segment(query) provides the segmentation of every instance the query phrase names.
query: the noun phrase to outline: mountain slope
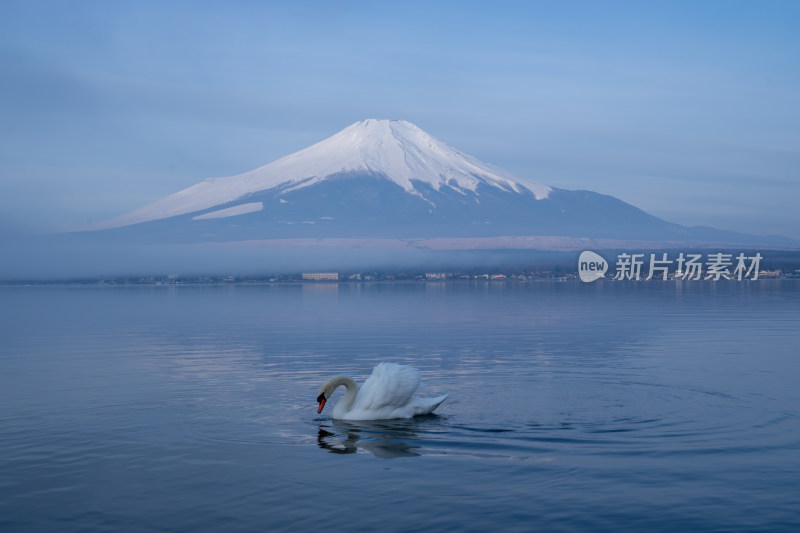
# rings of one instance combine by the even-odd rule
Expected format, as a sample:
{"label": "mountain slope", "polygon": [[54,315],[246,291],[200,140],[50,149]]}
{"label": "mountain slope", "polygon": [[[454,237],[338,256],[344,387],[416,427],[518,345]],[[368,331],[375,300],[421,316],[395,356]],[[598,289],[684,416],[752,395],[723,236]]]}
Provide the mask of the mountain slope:
{"label": "mountain slope", "polygon": [[527,236],[551,236],[692,243],[703,242],[753,244],[768,242],[764,238],[705,228],[690,228],[666,222],[618,199],[589,191],[567,191],[518,177],[450,147],[408,122],[371,119],[355,123],[329,138],[252,171],[234,177],[209,179],[98,226],[94,234],[114,239],[130,238],[141,242],[219,242],[266,239],[341,237],[392,238]]}
{"label": "mountain slope", "polygon": [[98,229],[118,227],[191,213],[228,203],[268,190],[276,190],[283,194],[309,187],[335,176],[366,173],[381,174],[410,194],[425,199],[420,184],[438,191],[444,187],[463,192],[474,191],[481,183],[501,190],[532,194],[537,198],[546,198],[551,189],[541,184],[519,178],[459,151],[434,138],[413,124],[403,121],[367,119],[351,125],[328,139],[249,172],[228,178],[212,178],[100,225]]}

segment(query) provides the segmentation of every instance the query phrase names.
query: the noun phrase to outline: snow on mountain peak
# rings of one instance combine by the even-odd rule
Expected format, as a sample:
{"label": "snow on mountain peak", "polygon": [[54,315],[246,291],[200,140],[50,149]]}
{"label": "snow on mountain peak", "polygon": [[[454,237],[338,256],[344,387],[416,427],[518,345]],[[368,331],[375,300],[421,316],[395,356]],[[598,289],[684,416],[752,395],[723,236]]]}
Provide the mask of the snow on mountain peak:
{"label": "snow on mountain peak", "polygon": [[224,178],[211,178],[136,210],[106,222],[101,228],[111,228],[191,213],[234,201],[254,193],[280,187],[285,192],[313,185],[333,175],[348,172],[370,172],[382,175],[398,184],[409,193],[422,197],[422,193],[415,188],[415,181],[422,182],[437,190],[444,186],[463,191],[475,191],[480,183],[508,191],[523,193],[528,190],[538,199],[546,198],[552,189],[539,183],[518,178],[507,172],[461,152],[438,140],[408,121],[369,119],[354,123],[332,136],[311,146],[241,175]]}

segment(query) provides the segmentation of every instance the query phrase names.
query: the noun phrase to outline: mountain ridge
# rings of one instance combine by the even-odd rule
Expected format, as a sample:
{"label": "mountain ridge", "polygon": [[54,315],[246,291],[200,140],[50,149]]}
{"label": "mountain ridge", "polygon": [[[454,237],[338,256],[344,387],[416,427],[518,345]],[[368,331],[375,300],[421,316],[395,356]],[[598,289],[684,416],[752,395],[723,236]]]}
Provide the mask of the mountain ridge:
{"label": "mountain ridge", "polygon": [[116,239],[158,243],[232,242],[265,239],[321,238],[446,238],[536,236],[684,243],[785,244],[797,247],[797,242],[783,237],[762,237],[703,227],[692,228],[662,220],[614,197],[590,191],[560,189],[514,175],[453,148],[406,121],[368,119],[354,123],[326,139],[243,174],[224,178],[211,178],[101,224],[86,233]]}
{"label": "mountain ridge", "polygon": [[399,185],[408,193],[428,201],[414,182],[421,182],[438,191],[444,186],[463,191],[474,191],[481,182],[500,189],[521,193],[525,190],[532,192],[537,199],[546,198],[552,189],[540,183],[515,176],[508,172],[463,153],[430,135],[411,123],[399,120],[366,119],[355,123],[326,139],[250,171],[230,177],[208,179],[126,214],[98,224],[95,229],[106,229],[187,214],[238,200],[263,191],[277,189],[285,193],[311,186],[332,176],[350,172],[370,172],[384,175]]}

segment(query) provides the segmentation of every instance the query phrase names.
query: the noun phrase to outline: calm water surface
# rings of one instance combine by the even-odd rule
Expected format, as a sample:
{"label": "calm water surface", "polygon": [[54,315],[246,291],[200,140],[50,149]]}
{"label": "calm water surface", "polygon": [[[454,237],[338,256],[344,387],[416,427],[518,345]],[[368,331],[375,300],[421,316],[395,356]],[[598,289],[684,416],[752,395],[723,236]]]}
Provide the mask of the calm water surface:
{"label": "calm water surface", "polygon": [[[800,284],[787,280],[743,283],[443,283],[104,288],[82,287],[0,287],[0,531],[315,531],[321,529],[403,531],[678,531],[798,531],[800,525]],[[422,370],[425,395],[450,394],[435,416],[403,421],[344,423],[331,420],[329,408],[317,416],[315,400],[319,386],[334,374],[347,373],[362,382],[377,361],[408,363]]]}

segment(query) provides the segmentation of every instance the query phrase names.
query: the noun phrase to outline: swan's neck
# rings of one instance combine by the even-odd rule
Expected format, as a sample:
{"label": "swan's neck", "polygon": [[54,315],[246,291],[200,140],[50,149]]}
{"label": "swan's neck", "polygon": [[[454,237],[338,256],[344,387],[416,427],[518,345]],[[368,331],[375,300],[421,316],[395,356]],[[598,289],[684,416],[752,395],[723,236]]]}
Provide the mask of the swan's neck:
{"label": "swan's neck", "polygon": [[345,396],[334,406],[333,417],[338,418],[349,411],[355,402],[358,394],[358,387],[352,378],[344,375],[339,375],[334,377],[326,384],[325,388],[327,392],[326,397],[330,398],[336,388],[343,385],[346,389]]}

